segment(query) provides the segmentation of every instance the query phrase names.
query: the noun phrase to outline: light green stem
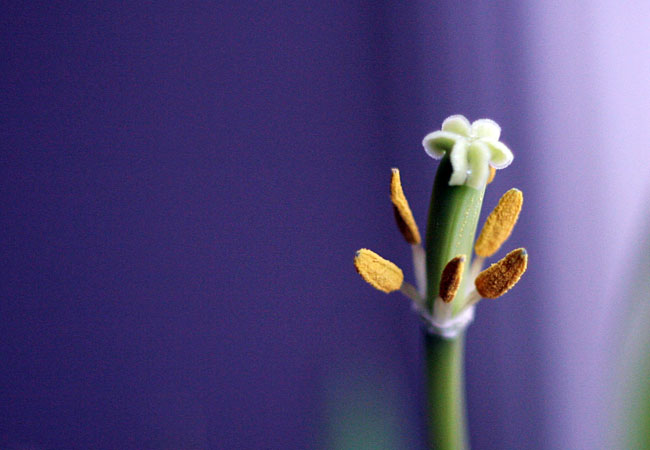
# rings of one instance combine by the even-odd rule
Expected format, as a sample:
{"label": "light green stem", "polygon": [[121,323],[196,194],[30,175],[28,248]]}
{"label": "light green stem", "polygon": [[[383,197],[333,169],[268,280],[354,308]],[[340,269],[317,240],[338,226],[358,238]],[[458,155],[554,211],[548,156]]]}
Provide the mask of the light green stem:
{"label": "light green stem", "polygon": [[[466,267],[459,291],[452,303],[453,314],[457,314],[465,302],[465,284],[469,276],[473,246],[485,188],[479,190],[466,186],[449,186],[452,169],[448,154],[442,160],[436,174],[429,212],[426,243],[427,269],[427,308],[432,311],[434,301],[438,294],[441,273],[446,264],[457,255],[465,255],[467,259]],[[429,440],[431,448],[438,450],[462,450],[470,448],[468,443],[464,395],[463,361],[464,335],[449,339],[426,335],[426,360],[429,418]]]}
{"label": "light green stem", "polygon": [[474,240],[485,189],[478,190],[467,186],[449,186],[452,169],[448,156],[444,156],[440,164],[435,177],[429,211],[426,240],[427,286],[427,307],[432,310],[433,302],[438,294],[441,273],[446,264],[453,258],[462,254],[467,257],[461,288],[453,302],[454,314],[458,312],[464,302],[465,282],[469,277]]}
{"label": "light green stem", "polygon": [[440,450],[469,450],[464,395],[463,356],[464,350],[464,336],[462,335],[454,339],[447,339],[430,335],[425,336],[429,421],[429,445],[431,449]]}

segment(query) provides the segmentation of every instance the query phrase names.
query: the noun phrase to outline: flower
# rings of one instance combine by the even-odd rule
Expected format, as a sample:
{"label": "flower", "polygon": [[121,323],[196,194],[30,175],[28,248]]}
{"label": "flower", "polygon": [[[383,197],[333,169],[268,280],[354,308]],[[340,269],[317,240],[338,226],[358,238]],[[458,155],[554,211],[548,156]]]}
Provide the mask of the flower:
{"label": "flower", "polygon": [[[355,267],[364,280],[377,289],[387,293],[399,291],[413,302],[412,306],[424,321],[430,333],[449,339],[457,337],[473,321],[475,305],[483,298],[498,298],[514,286],[527,268],[528,254],[524,248],[515,249],[486,270],[482,270],[485,259],[494,255],[508,238],[518,219],[523,203],[523,194],[517,189],[511,189],[505,193],[487,219],[478,239],[474,241],[484,188],[491,178],[490,168],[503,168],[510,164],[513,158],[511,151],[499,141],[501,129],[493,120],[481,119],[470,124],[464,116],[454,115],[443,121],[442,130],[428,134],[423,141],[426,152],[436,159],[444,158],[435,181],[425,252],[420,233],[402,187],[399,169],[393,169],[390,186],[391,200],[397,225],[407,243],[411,245],[416,287],[404,280],[402,269],[368,249],[360,249],[355,256]],[[470,265],[473,250],[475,257]]]}
{"label": "flower", "polygon": [[499,170],[509,166],[513,159],[513,154],[507,146],[499,141],[501,129],[497,123],[489,119],[480,119],[470,123],[463,115],[452,115],[443,122],[441,130],[432,132],[425,136],[422,143],[427,154],[435,159],[440,159],[448,153],[453,168],[453,172],[448,185],[467,185],[474,188],[479,189],[486,185],[490,173],[489,166]]}

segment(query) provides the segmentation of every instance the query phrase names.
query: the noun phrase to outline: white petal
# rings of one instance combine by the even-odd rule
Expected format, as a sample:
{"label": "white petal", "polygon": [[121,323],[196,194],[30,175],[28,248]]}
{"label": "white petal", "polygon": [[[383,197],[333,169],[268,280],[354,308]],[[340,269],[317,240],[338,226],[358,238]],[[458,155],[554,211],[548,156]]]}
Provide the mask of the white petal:
{"label": "white petal", "polygon": [[489,174],[490,151],[484,143],[480,141],[475,141],[469,147],[467,156],[469,165],[469,174],[466,183],[467,185],[476,189],[481,189],[486,185]]}
{"label": "white petal", "polygon": [[509,148],[504,144],[502,142],[489,140],[482,140],[490,149],[491,152],[490,163],[492,166],[498,169],[502,169],[508,166],[512,162],[514,158],[513,154]]}
{"label": "white petal", "polygon": [[450,160],[453,170],[450,178],[449,185],[463,185],[467,177],[467,172],[468,168],[467,161],[467,141],[464,139],[459,139],[454,146],[450,154]]}
{"label": "white petal", "polygon": [[439,159],[444,156],[445,152],[450,151],[460,136],[454,133],[443,131],[435,131],[425,136],[422,142],[423,147],[428,155],[435,159]]}
{"label": "white petal", "polygon": [[470,123],[467,118],[462,115],[453,115],[445,119],[442,125],[442,130],[455,133],[463,136],[468,137],[470,133]]}
{"label": "white petal", "polygon": [[472,135],[478,138],[485,138],[492,139],[498,141],[500,137],[501,129],[497,123],[490,119],[480,119],[473,122],[471,126],[471,131]]}

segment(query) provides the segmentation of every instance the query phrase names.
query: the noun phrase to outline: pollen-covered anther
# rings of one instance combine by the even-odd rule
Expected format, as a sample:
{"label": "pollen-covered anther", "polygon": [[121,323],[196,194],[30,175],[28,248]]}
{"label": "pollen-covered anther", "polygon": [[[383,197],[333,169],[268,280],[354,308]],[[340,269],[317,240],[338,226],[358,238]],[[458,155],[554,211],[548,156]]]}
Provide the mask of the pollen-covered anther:
{"label": "pollen-covered anther", "polygon": [[487,180],[487,184],[490,184],[494,179],[496,174],[496,170],[494,167],[490,166],[489,169],[489,175]]}
{"label": "pollen-covered anther", "polygon": [[454,298],[460,286],[466,258],[465,255],[458,255],[448,262],[442,272],[441,276],[439,292],[439,297],[446,303],[450,303]]}
{"label": "pollen-covered anther", "polygon": [[524,248],[520,248],[512,251],[499,261],[480,273],[475,280],[475,286],[478,293],[481,297],[494,299],[500,297],[513,287],[519,280],[527,268],[528,254]]}
{"label": "pollen-covered anther", "polygon": [[355,253],[354,264],[356,269],[363,279],[378,290],[388,293],[399,290],[403,283],[404,276],[402,270],[395,264],[383,258],[369,249],[360,249]]}
{"label": "pollen-covered anther", "polygon": [[402,188],[399,169],[393,168],[392,173],[390,189],[395,218],[399,229],[407,242],[411,244],[421,244],[421,236],[409,205]]}
{"label": "pollen-covered anther", "polygon": [[479,256],[483,258],[491,256],[499,250],[502,245],[509,237],[518,219],[523,203],[523,195],[521,191],[513,188],[508,191],[502,196],[494,210],[489,215],[475,245],[475,253]]}

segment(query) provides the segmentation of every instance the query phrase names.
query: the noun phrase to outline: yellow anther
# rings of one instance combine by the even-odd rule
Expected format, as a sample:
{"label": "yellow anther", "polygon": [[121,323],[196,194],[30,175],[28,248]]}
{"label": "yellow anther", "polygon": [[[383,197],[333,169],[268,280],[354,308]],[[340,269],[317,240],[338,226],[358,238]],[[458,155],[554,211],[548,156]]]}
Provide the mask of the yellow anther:
{"label": "yellow anther", "polygon": [[411,244],[421,244],[421,237],[418,228],[407,200],[404,194],[401,183],[399,170],[393,167],[392,172],[390,191],[391,189],[391,199],[397,224],[406,241]]}
{"label": "yellow anther", "polygon": [[454,298],[460,286],[466,258],[465,255],[459,255],[450,260],[446,265],[442,272],[440,282],[439,295],[445,303],[450,303]]}
{"label": "yellow anther", "polygon": [[475,280],[476,291],[484,298],[497,298],[503,295],[517,283],[527,268],[528,255],[525,249],[521,248],[512,251],[499,261],[480,273]]}
{"label": "yellow anther", "polygon": [[388,293],[399,290],[403,283],[403,272],[398,266],[368,249],[361,249],[356,252],[354,260],[354,264],[357,271],[363,279],[377,289],[386,293]]}
{"label": "yellow anther", "polygon": [[489,169],[489,175],[487,180],[487,184],[490,184],[494,179],[496,174],[496,170],[494,167],[490,166]]}
{"label": "yellow anther", "polygon": [[501,246],[509,237],[516,223],[523,204],[523,195],[521,191],[513,188],[506,192],[500,199],[498,204],[488,217],[475,245],[475,253],[479,256],[484,258],[491,256],[498,251]]}

